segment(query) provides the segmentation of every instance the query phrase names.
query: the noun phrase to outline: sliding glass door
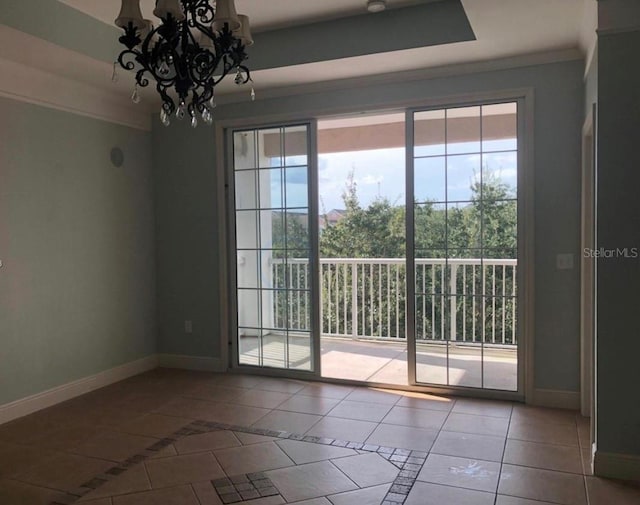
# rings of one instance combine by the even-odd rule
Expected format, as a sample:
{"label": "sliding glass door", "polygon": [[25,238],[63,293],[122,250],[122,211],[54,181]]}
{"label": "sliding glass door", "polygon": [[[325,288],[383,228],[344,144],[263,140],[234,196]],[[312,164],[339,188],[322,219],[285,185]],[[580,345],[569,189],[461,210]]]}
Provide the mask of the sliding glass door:
{"label": "sliding glass door", "polygon": [[508,102],[412,111],[408,113],[407,198],[408,273],[407,298],[410,344],[410,374],[412,383],[419,384],[518,391],[518,177],[519,171],[518,102]]}
{"label": "sliding glass door", "polygon": [[[508,100],[412,110],[375,118],[332,118],[318,134],[315,122],[230,130],[228,148],[232,162],[232,240],[236,261],[232,274],[233,366],[305,372],[320,376],[320,337],[323,343],[325,377],[414,386],[418,385],[522,393],[521,289],[522,211],[523,100]],[[323,184],[334,189],[324,195],[324,215],[319,217],[317,143],[323,145]],[[397,154],[402,161],[403,146],[406,154],[406,201],[390,198],[404,186],[397,174]],[[406,219],[406,243],[396,231]],[[381,238],[371,247],[372,231],[377,229]],[[363,161],[356,178],[355,170],[354,159]],[[358,198],[356,179],[360,183],[362,202]],[[319,243],[323,243],[323,259],[319,260]],[[354,242],[370,244],[356,250]],[[372,344],[386,345],[385,353]],[[378,189],[366,189],[374,182]]]}
{"label": "sliding glass door", "polygon": [[312,332],[318,318],[314,292],[317,281],[312,235],[317,229],[317,221],[312,218],[314,211],[310,168],[311,124],[232,131],[235,216],[235,245],[237,259],[234,313],[237,335],[234,345],[235,365],[308,371],[315,371],[316,333]]}

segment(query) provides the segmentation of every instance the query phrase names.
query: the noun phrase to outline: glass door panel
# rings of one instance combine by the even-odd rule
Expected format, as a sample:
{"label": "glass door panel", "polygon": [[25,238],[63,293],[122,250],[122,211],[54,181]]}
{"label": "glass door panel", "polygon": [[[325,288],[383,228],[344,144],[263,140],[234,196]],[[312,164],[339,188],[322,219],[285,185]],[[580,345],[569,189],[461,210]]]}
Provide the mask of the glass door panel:
{"label": "glass door panel", "polygon": [[408,283],[412,321],[409,325],[414,335],[415,383],[518,391],[517,334],[517,274],[518,104],[504,103],[413,112],[409,114],[412,147],[408,165],[407,183],[409,190],[408,229],[413,234],[408,255],[410,277]]}
{"label": "glass door panel", "polygon": [[308,152],[310,130],[308,125],[233,131],[233,155],[235,210],[235,240],[237,260],[236,279],[237,334],[236,349],[237,365],[245,365],[314,371],[312,329],[313,314],[312,292],[310,196]]}

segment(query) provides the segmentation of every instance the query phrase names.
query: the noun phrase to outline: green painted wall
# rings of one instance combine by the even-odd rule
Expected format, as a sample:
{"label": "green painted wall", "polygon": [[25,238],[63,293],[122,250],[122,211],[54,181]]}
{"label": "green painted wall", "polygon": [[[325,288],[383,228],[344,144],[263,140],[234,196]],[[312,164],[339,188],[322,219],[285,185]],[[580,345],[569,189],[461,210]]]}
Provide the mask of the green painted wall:
{"label": "green painted wall", "polygon": [[[68,113],[0,98],[0,255],[3,265],[0,269],[0,405],[113,367],[155,353],[156,342],[154,225],[150,133],[136,130]],[[110,151],[117,145],[124,153],[124,165],[118,169],[111,164]]]}
{"label": "green painted wall", "polygon": [[[628,248],[640,248],[640,200],[637,195],[640,184],[640,151],[637,146],[640,135],[640,63],[637,49],[640,45],[640,31],[599,35],[598,92],[597,246],[607,249]],[[597,259],[596,407],[597,417],[596,439],[598,452],[627,454],[640,457],[640,405],[638,387],[640,376],[638,361],[640,354],[640,319],[638,313],[640,294],[637,284],[640,277],[640,258],[631,256]],[[596,472],[598,458],[596,453]]]}
{"label": "green painted wall", "polygon": [[[533,88],[535,95],[535,232],[536,310],[535,331],[536,387],[566,391],[578,391],[580,363],[579,320],[580,280],[578,268],[560,271],[556,269],[556,253],[574,253],[578,265],[580,241],[581,130],[584,110],[583,61],[575,61],[426,80],[383,84],[244,102],[217,107],[217,119],[249,118],[257,124],[285,114],[292,118],[313,117],[358,108],[370,110],[401,101],[418,100],[519,88]],[[218,227],[216,204],[216,165],[213,129],[200,127],[195,131],[180,122],[166,129],[156,121],[153,134],[154,174],[158,210],[157,214],[159,340],[159,351],[213,357],[220,356],[219,306],[219,278],[227,272],[226,266],[218,267],[221,231]],[[193,319],[195,338],[184,335],[184,319]]]}
{"label": "green painted wall", "polygon": [[[218,291],[220,283],[220,230],[217,223],[216,196],[218,182],[215,171],[216,148],[213,128],[202,125],[194,130],[185,122],[176,122],[168,129],[157,122],[153,129],[153,163],[157,215],[156,238],[158,265],[157,285],[158,317],[158,352],[196,356],[216,357],[220,355],[219,325],[221,316]],[[184,320],[193,321],[193,333],[185,334]]]}

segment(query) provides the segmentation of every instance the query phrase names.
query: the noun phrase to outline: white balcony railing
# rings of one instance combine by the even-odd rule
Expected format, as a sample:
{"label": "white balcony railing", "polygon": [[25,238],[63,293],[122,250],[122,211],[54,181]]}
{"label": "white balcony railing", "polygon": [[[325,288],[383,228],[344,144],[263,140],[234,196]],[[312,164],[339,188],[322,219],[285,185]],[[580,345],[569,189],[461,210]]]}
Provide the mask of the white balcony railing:
{"label": "white balcony railing", "polygon": [[[517,259],[471,258],[416,258],[416,303],[415,308],[416,338],[420,340],[453,340],[461,342],[517,345],[516,319]],[[321,330],[323,335],[368,339],[402,340],[406,339],[406,267],[404,258],[325,258],[320,260],[321,272]],[[276,285],[289,288],[288,297],[274,297],[274,320],[277,328],[310,329],[308,294],[304,291],[310,284],[308,259],[272,259],[272,274]]]}

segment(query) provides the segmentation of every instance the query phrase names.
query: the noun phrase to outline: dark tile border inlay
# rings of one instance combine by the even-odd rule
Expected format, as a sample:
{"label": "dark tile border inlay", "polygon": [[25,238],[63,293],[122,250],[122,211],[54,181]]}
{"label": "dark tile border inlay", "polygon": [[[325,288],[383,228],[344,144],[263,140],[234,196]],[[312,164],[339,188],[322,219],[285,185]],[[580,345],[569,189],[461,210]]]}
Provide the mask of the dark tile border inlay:
{"label": "dark tile border inlay", "polygon": [[214,480],[212,483],[216,492],[224,504],[234,503],[264,497],[279,496],[280,494],[271,481],[262,471],[255,473],[245,474]]}
{"label": "dark tile border inlay", "polygon": [[[224,430],[325,445],[350,448],[358,451],[376,453],[397,467],[400,471],[380,505],[400,505],[404,503],[416,480],[419,473],[427,458],[427,452],[321,437],[309,436],[293,433],[200,420],[196,420],[178,430],[168,437],[159,440],[138,454],[132,456],[79,486],[64,497],[50,503],[50,505],[71,505],[87,494],[97,489],[109,481],[114,479],[132,467],[156,455],[162,450],[185,436],[203,434],[208,432]],[[256,498],[279,495],[279,491],[262,472],[245,474],[212,481],[212,485],[224,504],[236,503]]]}

